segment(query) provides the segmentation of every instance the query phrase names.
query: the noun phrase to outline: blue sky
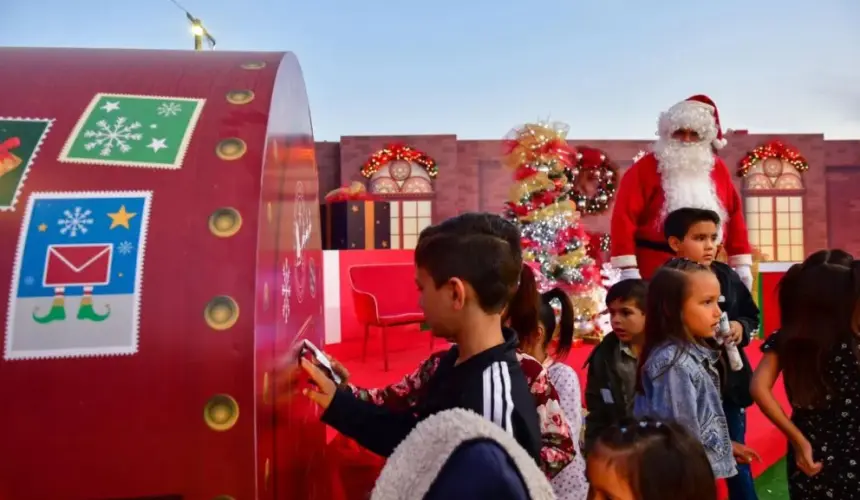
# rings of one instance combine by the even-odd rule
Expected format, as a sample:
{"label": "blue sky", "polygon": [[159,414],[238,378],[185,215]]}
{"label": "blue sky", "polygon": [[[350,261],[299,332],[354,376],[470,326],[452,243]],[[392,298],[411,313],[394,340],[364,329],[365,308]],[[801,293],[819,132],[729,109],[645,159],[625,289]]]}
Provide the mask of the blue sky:
{"label": "blue sky", "polygon": [[[463,138],[497,139],[518,123],[548,118],[569,123],[572,138],[653,138],[657,112],[693,93],[707,93],[717,102],[725,127],[761,132],[823,132],[830,138],[860,138],[860,3],[855,0],[721,0],[717,2],[663,2],[628,0],[546,0],[539,2],[504,0],[373,0],[367,1],[325,0],[181,0],[186,8],[203,20],[218,41],[218,50],[294,50],[305,73],[317,140],[335,140],[342,135],[455,133]],[[185,49],[193,45],[184,16],[170,0],[11,0],[3,4],[0,45]]]}

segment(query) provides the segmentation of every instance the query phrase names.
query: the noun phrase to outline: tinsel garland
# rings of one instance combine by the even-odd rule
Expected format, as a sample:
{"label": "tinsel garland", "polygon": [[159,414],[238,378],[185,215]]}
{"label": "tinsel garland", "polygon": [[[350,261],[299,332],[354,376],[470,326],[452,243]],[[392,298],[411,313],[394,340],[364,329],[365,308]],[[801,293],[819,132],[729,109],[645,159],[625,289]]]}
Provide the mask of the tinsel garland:
{"label": "tinsel garland", "polygon": [[596,328],[594,321],[602,307],[593,297],[594,288],[599,287],[600,274],[594,261],[588,254],[588,237],[580,220],[576,205],[571,199],[573,192],[570,182],[572,170],[580,159],[575,150],[566,143],[567,126],[555,123],[551,124],[530,124],[514,129],[505,140],[505,164],[514,171],[514,181],[505,210],[507,216],[519,224],[521,230],[524,259],[534,270],[542,292],[558,287],[568,292],[575,307],[576,331],[577,336],[592,335]]}
{"label": "tinsel garland", "polygon": [[601,252],[606,252],[610,251],[611,244],[610,233],[603,233],[600,237],[599,243]]}
{"label": "tinsel garland", "polygon": [[744,178],[754,166],[761,161],[771,158],[777,158],[789,162],[799,173],[803,173],[807,171],[809,167],[807,160],[801,154],[797,149],[780,141],[776,140],[759,146],[742,158],[737,169],[737,175]]}
{"label": "tinsel garland", "polygon": [[365,178],[370,178],[384,166],[393,161],[405,161],[421,165],[427,172],[430,178],[435,178],[438,174],[438,166],[435,160],[426,154],[409,146],[398,144],[393,144],[374,153],[361,167],[361,173]]}

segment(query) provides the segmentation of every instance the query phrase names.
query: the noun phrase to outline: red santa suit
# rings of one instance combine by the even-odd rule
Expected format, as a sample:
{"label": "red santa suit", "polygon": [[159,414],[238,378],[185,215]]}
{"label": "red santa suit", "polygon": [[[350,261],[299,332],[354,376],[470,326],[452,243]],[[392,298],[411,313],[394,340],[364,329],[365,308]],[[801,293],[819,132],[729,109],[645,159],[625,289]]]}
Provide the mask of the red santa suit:
{"label": "red santa suit", "polygon": [[[660,266],[673,256],[664,236],[662,228],[663,221],[669,212],[686,207],[709,209],[718,213],[722,221],[721,234],[730,265],[736,268],[745,282],[751,281],[751,250],[740,197],[725,164],[713,151],[725,145],[716,108],[711,100],[703,96],[696,96],[677,104],[661,115],[659,122],[659,140],[654,146],[653,151],[639,159],[622,177],[617,194],[611,221],[611,264],[617,268],[637,268],[642,278],[649,279]],[[673,133],[682,129],[697,132],[699,140],[695,143],[683,142],[672,138]]]}

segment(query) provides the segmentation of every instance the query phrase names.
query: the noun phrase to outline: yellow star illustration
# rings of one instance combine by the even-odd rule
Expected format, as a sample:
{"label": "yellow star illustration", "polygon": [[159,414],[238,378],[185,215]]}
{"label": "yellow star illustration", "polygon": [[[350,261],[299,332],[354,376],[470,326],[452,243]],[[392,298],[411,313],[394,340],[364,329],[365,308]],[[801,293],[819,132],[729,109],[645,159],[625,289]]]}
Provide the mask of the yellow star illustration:
{"label": "yellow star illustration", "polygon": [[48,226],[44,223],[43,223],[38,226],[38,230],[39,232],[43,232],[47,231]]}
{"label": "yellow star illustration", "polygon": [[131,213],[126,211],[126,207],[122,204],[120,208],[117,212],[107,214],[112,220],[110,228],[111,230],[117,227],[121,226],[127,229],[130,229],[129,223],[130,219],[131,219],[137,215],[137,213]]}

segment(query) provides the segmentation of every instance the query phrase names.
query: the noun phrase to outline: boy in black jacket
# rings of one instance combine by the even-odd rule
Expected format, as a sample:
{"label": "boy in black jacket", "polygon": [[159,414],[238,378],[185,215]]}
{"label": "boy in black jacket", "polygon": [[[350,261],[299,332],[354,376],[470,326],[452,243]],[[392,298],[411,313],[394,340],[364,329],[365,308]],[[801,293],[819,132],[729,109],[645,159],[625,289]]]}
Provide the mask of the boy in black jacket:
{"label": "boy in black jacket", "polygon": [[421,305],[433,333],[454,343],[427,384],[424,399],[418,402],[414,411],[398,412],[357,399],[349,390],[339,388],[318,369],[304,359],[302,365],[318,388],[305,390],[305,394],[325,410],[321,420],[374,453],[387,457],[420,421],[441,411],[456,408],[472,410],[512,434],[519,444],[539,463],[541,438],[535,403],[516,357],[517,337],[514,331],[502,328],[501,315],[517,288],[522,265],[522,254],[511,247],[507,241],[492,235],[462,231],[460,226],[473,224],[474,217],[498,218],[493,224],[512,224],[493,214],[463,214],[423,230],[415,250],[416,283],[421,293]]}
{"label": "boy in black jacket", "polygon": [[640,279],[629,279],[618,282],[608,290],[605,301],[610,314],[611,325],[614,330],[606,335],[599,344],[595,346],[586,362],[587,370],[587,380],[585,394],[587,413],[585,420],[585,450],[588,451],[604,430],[633,416],[633,406],[639,354],[644,343],[645,305],[647,294],[647,283]]}
{"label": "boy in black jacket", "polygon": [[[710,267],[717,277],[721,287],[722,301],[719,308],[728,315],[731,332],[730,339],[737,347],[744,366],[740,371],[733,371],[728,368],[727,355],[724,348],[721,358],[724,369],[722,391],[723,407],[732,441],[745,444],[746,417],[745,409],[753,404],[749,390],[752,370],[744,349],[750,342],[751,335],[759,328],[759,311],[748,288],[743,283],[737,273],[726,264],[715,260],[719,240],[720,217],[715,211],[695,208],[683,208],[669,213],[664,222],[664,236],[677,257],[689,259]],[[730,500],[757,499],[749,464],[738,464],[738,475],[727,479]]]}

